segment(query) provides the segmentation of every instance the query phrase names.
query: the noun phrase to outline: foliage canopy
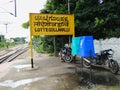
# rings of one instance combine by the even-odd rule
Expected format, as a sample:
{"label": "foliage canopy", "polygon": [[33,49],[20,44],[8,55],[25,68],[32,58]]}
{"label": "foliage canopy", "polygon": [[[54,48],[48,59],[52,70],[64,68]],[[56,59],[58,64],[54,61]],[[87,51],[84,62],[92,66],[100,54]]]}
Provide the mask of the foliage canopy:
{"label": "foliage canopy", "polygon": [[104,38],[116,37],[120,37],[120,0],[103,0],[103,2],[101,3],[99,3],[99,0],[52,0],[47,0],[47,2],[44,9],[41,10],[41,13],[60,13],[67,14],[68,12],[68,1],[69,1],[70,5],[70,13],[74,13],[75,17],[75,28],[76,36],[87,35],[93,35],[95,39]]}
{"label": "foliage canopy", "polygon": [[[103,38],[103,39],[113,37],[120,37],[120,0],[102,0],[103,2],[101,3],[97,0],[47,0],[46,4],[44,9],[40,10],[40,13],[47,14],[45,13],[56,14],[68,14],[68,1],[69,1],[70,9],[70,13],[75,15],[75,36],[92,35],[93,35],[94,39],[98,39]],[[46,36],[45,38],[44,36],[44,41],[40,36],[42,42],[44,42],[43,44],[44,50],[50,52],[48,51],[53,51],[53,37]],[[56,45],[56,48],[57,46],[59,51],[59,48],[63,47],[63,46],[66,42],[67,44],[68,38],[69,37],[65,36],[60,37],[56,36],[56,42],[63,42],[61,43],[55,43],[59,45]],[[27,22],[22,25],[22,26],[27,29],[29,25],[29,22]],[[40,40],[35,39],[38,41]],[[34,37],[36,37],[35,35]],[[50,44],[47,44],[48,43]]]}

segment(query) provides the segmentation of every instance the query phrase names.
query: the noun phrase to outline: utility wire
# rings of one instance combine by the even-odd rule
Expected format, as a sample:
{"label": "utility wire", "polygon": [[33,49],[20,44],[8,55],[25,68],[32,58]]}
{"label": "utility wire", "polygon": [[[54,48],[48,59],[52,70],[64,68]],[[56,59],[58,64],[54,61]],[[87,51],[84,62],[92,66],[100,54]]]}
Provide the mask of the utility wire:
{"label": "utility wire", "polygon": [[14,2],[13,0],[8,1],[4,2],[3,1],[3,0],[0,1],[4,3],[0,3],[0,6],[8,4]]}

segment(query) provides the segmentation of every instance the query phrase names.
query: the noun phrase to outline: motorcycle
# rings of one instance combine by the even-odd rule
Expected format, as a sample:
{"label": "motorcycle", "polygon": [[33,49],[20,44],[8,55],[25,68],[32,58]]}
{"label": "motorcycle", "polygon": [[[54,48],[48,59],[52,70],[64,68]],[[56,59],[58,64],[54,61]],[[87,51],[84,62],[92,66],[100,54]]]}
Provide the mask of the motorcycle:
{"label": "motorcycle", "polygon": [[118,62],[113,59],[113,57],[114,51],[111,49],[107,49],[109,50],[104,50],[99,53],[96,53],[96,56],[94,57],[83,58],[83,66],[87,68],[89,68],[91,64],[91,66],[96,66],[100,67],[104,66],[105,68],[105,66],[109,69],[110,69],[111,72],[115,74],[117,74],[119,70],[119,67]]}
{"label": "motorcycle", "polygon": [[59,56],[60,54],[60,59],[66,62],[67,63],[68,63],[72,62],[73,58],[72,54],[71,53],[71,48],[67,46],[63,47],[60,51]]}

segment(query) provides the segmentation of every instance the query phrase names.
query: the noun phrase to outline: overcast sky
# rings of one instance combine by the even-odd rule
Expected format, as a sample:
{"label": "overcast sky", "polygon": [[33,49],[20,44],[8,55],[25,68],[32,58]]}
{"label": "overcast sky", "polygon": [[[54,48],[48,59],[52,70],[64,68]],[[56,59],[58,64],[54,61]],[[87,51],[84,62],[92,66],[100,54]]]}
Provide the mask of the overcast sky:
{"label": "overcast sky", "polygon": [[[6,35],[5,36],[6,38],[17,37],[28,37],[29,39],[29,30],[27,29],[22,28],[21,24],[22,26],[22,22],[23,23],[29,20],[29,13],[39,13],[40,10],[43,9],[46,2],[46,0],[16,0],[17,4],[17,17],[15,17],[10,14],[11,13],[15,14],[14,13],[14,0],[0,0],[0,34]],[[6,25],[4,24],[8,23],[7,28],[7,33],[6,30]],[[10,13],[6,13],[9,12],[10,12]]]}

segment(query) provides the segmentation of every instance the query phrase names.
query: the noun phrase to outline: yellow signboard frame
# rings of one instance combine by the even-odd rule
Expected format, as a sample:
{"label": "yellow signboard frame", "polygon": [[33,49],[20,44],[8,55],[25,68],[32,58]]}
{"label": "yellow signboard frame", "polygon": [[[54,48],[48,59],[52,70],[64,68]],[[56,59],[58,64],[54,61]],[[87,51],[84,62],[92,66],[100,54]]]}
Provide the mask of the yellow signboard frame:
{"label": "yellow signboard frame", "polygon": [[32,40],[32,36],[35,35],[72,35],[73,37],[75,36],[74,29],[74,14],[45,14],[35,13],[31,13],[29,14],[30,22],[29,20],[30,28],[30,50],[31,48],[30,53],[31,59],[32,69],[33,67],[33,51]]}

